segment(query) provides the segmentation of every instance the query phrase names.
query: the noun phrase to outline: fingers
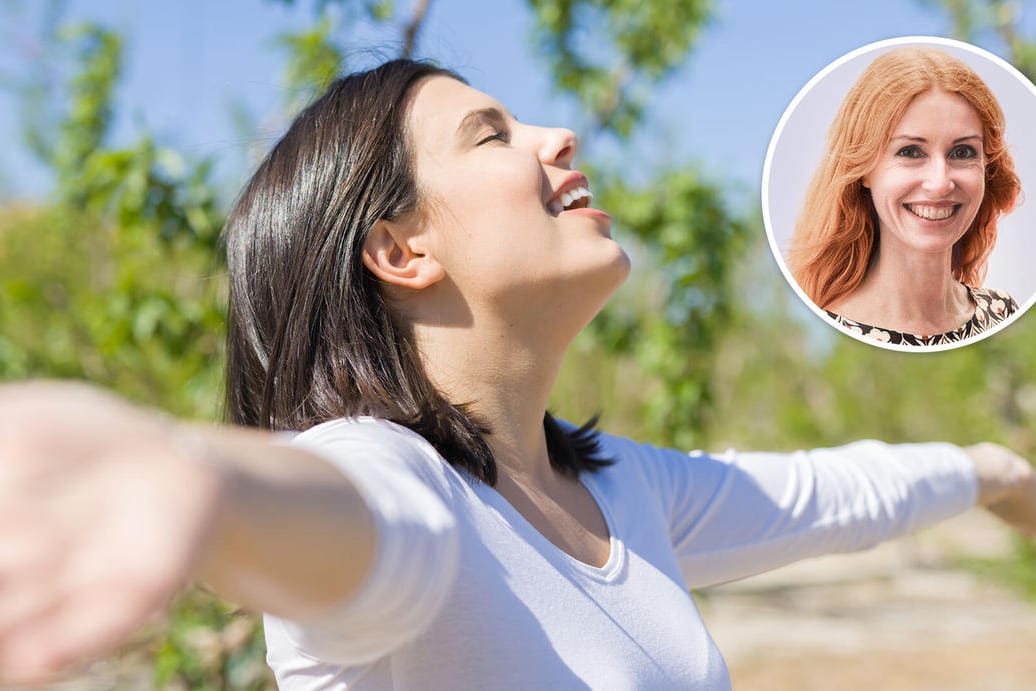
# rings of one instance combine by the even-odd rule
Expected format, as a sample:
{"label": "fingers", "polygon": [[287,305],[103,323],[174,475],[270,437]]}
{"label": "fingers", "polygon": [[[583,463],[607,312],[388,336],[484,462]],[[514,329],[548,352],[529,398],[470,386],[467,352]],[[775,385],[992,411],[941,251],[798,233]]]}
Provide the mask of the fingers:
{"label": "fingers", "polygon": [[72,541],[53,531],[25,529],[20,534],[10,531],[0,533],[0,672],[6,681],[18,683],[37,683],[74,664],[111,651],[153,613],[161,608],[174,591],[167,582],[143,579],[141,568],[119,563],[118,550],[106,553],[97,549],[102,539],[91,541]]}
{"label": "fingers", "polygon": [[168,423],[157,415],[141,411],[113,397],[84,386],[62,384],[0,385],[0,672],[6,680],[19,683],[39,682],[65,667],[112,650],[160,608],[185,581],[205,541],[206,521],[215,501],[215,482],[204,467],[189,461],[169,439]]}
{"label": "fingers", "polygon": [[112,650],[133,633],[157,604],[130,591],[120,599],[106,587],[93,592],[80,589],[57,598],[47,598],[45,605],[23,613],[22,619],[0,632],[0,667],[3,682],[19,684],[40,683],[73,666]]}
{"label": "fingers", "polygon": [[986,442],[966,447],[965,451],[971,458],[975,465],[978,482],[978,504],[986,506],[992,505],[1026,490],[1032,479],[1033,469],[1027,461],[1011,450],[1000,445]]}
{"label": "fingers", "polygon": [[999,518],[1021,532],[1031,537],[1036,536],[1036,473],[1026,460],[1008,448],[995,444],[983,443],[967,447],[966,451],[975,463],[979,486],[978,502]]}

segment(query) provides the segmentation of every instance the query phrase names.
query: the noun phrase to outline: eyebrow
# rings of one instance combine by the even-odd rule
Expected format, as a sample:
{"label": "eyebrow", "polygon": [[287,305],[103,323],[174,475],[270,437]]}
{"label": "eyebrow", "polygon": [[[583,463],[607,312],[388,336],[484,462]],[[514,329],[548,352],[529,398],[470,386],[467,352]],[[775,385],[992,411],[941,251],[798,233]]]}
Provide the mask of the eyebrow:
{"label": "eyebrow", "polygon": [[501,110],[495,107],[488,107],[468,112],[463,118],[457,128],[456,133],[459,137],[474,137],[474,132],[480,126],[484,124],[490,124],[496,126],[501,126],[506,123],[507,118]]}
{"label": "eyebrow", "polygon": [[[928,141],[925,137],[906,135],[897,135],[892,138],[892,141],[901,140],[923,143],[928,143]],[[955,144],[974,139],[982,141],[982,136],[978,135],[969,135],[955,139],[952,143]]]}

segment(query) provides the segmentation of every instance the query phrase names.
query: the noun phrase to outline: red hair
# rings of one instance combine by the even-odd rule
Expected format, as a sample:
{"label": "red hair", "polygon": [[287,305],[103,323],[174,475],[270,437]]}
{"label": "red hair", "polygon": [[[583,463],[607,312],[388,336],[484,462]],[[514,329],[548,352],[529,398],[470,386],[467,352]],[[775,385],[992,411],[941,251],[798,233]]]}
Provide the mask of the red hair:
{"label": "red hair", "polygon": [[984,129],[985,193],[976,217],[968,231],[954,246],[951,270],[957,281],[980,287],[985,276],[987,260],[995,244],[997,220],[1014,207],[1021,187],[1004,139],[1004,114],[990,89],[968,65],[936,49],[902,48],[885,53],[872,62],[847,94],[828,133],[827,153],[810,183],[805,203],[795,227],[789,259],[792,273],[809,298],[822,309],[852,293],[861,284],[877,246],[877,220],[869,192],[863,186],[862,177],[873,170],[907,108],[915,97],[934,88],[961,96],[976,110]]}

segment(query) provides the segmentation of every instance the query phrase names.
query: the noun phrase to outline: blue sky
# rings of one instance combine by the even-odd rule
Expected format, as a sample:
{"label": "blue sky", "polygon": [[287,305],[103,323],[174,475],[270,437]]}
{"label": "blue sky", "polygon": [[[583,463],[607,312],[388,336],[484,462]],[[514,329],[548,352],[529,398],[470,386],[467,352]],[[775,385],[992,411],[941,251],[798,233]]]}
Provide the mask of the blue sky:
{"label": "blue sky", "polygon": [[[634,146],[624,153],[623,164],[633,169],[692,160],[715,178],[727,183],[733,195],[754,204],[768,140],[785,107],[811,76],[840,55],[866,43],[895,36],[917,34],[947,35],[949,22],[941,13],[915,0],[873,0],[863,3],[747,0],[718,0],[714,21],[705,29],[688,63],[656,92]],[[284,100],[281,53],[272,47],[277,33],[310,21],[313,3],[299,0],[293,9],[267,0],[183,0],[173,3],[127,0],[67,0],[68,19],[101,21],[126,35],[126,66],[118,97],[118,118],[114,132],[115,141],[131,141],[143,123],[162,141],[192,156],[215,158],[228,185],[242,182],[249,153],[266,148],[283,124],[277,115]],[[492,93],[526,122],[578,127],[579,117],[572,104],[551,93],[546,69],[529,43],[531,16],[521,0],[475,1],[431,0],[428,20],[421,38],[420,53],[457,69],[477,87]],[[0,95],[0,128],[5,146],[0,151],[0,197],[39,196],[49,188],[46,174],[20,149],[16,107],[6,92]],[[21,72],[38,46],[33,43],[41,3],[6,0],[7,20],[0,28],[0,74]],[[243,136],[230,114],[234,105],[247,111],[260,127],[252,137]],[[361,27],[357,47],[384,40]],[[411,3],[399,0],[395,3],[405,12]],[[1002,55],[995,43],[982,45]]]}

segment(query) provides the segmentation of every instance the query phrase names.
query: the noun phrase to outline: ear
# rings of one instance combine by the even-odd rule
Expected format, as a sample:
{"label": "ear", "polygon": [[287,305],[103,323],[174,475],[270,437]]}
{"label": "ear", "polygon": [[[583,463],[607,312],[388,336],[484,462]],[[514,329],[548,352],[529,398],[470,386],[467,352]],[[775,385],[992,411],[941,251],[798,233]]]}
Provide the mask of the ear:
{"label": "ear", "polygon": [[362,256],[364,265],[381,280],[387,283],[417,290],[428,287],[442,279],[446,275],[442,265],[427,252],[419,236],[409,229],[400,224],[385,220],[378,220],[371,230],[364,244]]}
{"label": "ear", "polygon": [[868,174],[861,177],[861,184],[864,189],[870,189],[870,175]]}

